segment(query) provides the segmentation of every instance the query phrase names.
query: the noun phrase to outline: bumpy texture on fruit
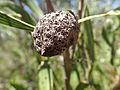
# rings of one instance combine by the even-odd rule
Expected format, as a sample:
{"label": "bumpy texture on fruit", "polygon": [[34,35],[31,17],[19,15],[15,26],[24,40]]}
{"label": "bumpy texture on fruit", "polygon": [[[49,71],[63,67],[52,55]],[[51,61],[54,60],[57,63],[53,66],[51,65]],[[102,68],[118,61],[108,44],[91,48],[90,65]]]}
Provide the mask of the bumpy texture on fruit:
{"label": "bumpy texture on fruit", "polygon": [[76,18],[74,14],[70,11],[55,11],[57,12],[53,12],[45,15],[40,19],[35,28],[33,32],[32,31],[32,35],[34,40],[34,45],[38,52],[43,56],[49,56],[47,57],[52,56],[58,55],[62,53],[63,53],[64,50],[68,48],[76,42],[78,37],[79,30],[79,26]]}

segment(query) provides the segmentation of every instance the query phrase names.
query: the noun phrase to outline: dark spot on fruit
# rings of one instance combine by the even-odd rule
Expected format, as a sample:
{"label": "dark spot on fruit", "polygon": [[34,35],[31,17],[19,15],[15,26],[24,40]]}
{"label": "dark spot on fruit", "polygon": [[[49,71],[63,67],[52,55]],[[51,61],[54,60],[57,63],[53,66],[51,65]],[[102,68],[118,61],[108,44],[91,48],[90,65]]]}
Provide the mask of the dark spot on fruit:
{"label": "dark spot on fruit", "polygon": [[46,34],[46,37],[49,38],[50,38],[51,35],[50,34]]}
{"label": "dark spot on fruit", "polygon": [[49,31],[49,29],[46,30]]}
{"label": "dark spot on fruit", "polygon": [[57,36],[53,36],[54,40],[58,39],[57,38]]}
{"label": "dark spot on fruit", "polygon": [[56,20],[55,22],[56,26],[58,24]]}
{"label": "dark spot on fruit", "polygon": [[62,34],[60,33],[59,31],[58,35]]}
{"label": "dark spot on fruit", "polygon": [[59,14],[56,14],[56,16],[59,16]]}
{"label": "dark spot on fruit", "polygon": [[49,40],[47,39],[43,40],[46,42]]}

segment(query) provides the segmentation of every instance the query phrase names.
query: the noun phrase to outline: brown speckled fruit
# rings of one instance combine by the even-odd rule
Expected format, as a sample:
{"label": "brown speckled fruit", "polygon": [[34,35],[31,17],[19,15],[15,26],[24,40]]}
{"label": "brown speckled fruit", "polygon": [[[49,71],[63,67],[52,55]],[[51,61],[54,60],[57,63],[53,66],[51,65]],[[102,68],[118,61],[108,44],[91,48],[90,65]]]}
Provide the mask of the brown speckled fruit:
{"label": "brown speckled fruit", "polygon": [[77,20],[74,14],[70,11],[55,11],[57,12],[53,12],[45,15],[40,19],[35,28],[33,32],[32,31],[32,35],[34,40],[34,45],[38,52],[43,56],[53,56],[61,54],[66,48],[68,48],[76,42],[78,37],[79,30],[78,26],[79,27]]}

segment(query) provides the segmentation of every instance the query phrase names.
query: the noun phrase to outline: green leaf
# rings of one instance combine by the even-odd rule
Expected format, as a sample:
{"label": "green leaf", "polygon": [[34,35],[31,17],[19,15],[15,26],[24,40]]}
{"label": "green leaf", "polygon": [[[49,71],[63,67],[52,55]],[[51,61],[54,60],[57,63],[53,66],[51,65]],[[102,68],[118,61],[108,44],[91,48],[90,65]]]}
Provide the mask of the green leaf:
{"label": "green leaf", "polygon": [[[95,60],[94,45],[94,41],[93,34],[92,24],[90,20],[86,21],[84,23],[85,32],[86,38],[86,45],[90,59],[94,62]],[[89,12],[88,7],[86,7],[85,12],[85,16],[89,16],[90,15]]]}
{"label": "green leaf", "polygon": [[39,17],[43,16],[43,13],[39,6],[36,4],[34,0],[20,0],[23,2],[28,6],[29,6],[30,9]]}
{"label": "green leaf", "polygon": [[77,65],[74,65],[73,71],[71,72],[71,76],[70,83],[73,90],[77,90],[74,88],[77,88],[78,84],[79,86],[80,80],[80,76],[79,71]]}
{"label": "green leaf", "polygon": [[27,90],[27,88],[20,84],[15,83],[11,83],[11,87],[12,85],[15,89],[16,90]]}
{"label": "green leaf", "polygon": [[85,90],[89,85],[86,83],[81,83],[83,82],[79,83],[79,84],[76,89],[77,90]]}
{"label": "green leaf", "polygon": [[44,65],[43,65],[38,73],[38,75],[39,81],[38,79],[39,83],[39,90],[53,90],[53,74],[52,70],[49,65],[48,62],[49,61],[44,61]]}
{"label": "green leaf", "polygon": [[4,4],[5,3],[14,3],[12,1],[8,0],[0,0],[0,5]]}
{"label": "green leaf", "polygon": [[111,47],[111,43],[108,37],[108,35],[104,27],[102,31],[102,36],[103,38],[110,47]]}
{"label": "green leaf", "polygon": [[1,11],[0,12],[0,24],[2,24],[13,27],[20,29],[26,30],[29,31],[33,31],[34,30],[34,26],[33,26],[29,24],[14,17],[10,15],[8,15],[5,13]]}
{"label": "green leaf", "polygon": [[3,8],[5,7],[6,9],[6,7],[10,9],[16,13],[22,15],[22,20],[30,24],[35,25],[36,23],[35,19],[26,11],[24,9],[13,2],[9,1],[4,1],[0,3],[0,7]]}

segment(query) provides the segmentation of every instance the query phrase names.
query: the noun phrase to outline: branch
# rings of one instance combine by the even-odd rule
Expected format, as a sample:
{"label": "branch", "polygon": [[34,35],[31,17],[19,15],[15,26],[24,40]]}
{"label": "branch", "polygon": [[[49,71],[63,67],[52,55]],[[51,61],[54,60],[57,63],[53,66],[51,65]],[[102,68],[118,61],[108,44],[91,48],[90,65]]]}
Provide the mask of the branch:
{"label": "branch", "polygon": [[116,16],[120,15],[120,11],[109,11],[109,12],[101,14],[90,16],[83,18],[78,20],[78,23],[84,22],[89,20],[92,19],[100,17],[109,16]]}
{"label": "branch", "polygon": [[54,11],[54,8],[52,4],[51,0],[46,0],[46,1],[48,12],[49,13]]}
{"label": "branch", "polygon": [[70,53],[68,48],[65,52],[63,58],[64,56],[64,62],[65,76],[65,90],[72,90],[70,84],[70,76],[72,69],[73,60],[70,58]]}
{"label": "branch", "polygon": [[[67,76],[65,77],[65,90],[72,90],[71,86],[70,86],[70,75],[71,75],[71,71],[72,71],[72,66],[74,62],[73,60],[74,51],[75,51],[75,45],[76,45],[76,43],[74,43],[74,45],[72,45],[72,47],[69,47],[65,52],[65,54],[64,54],[64,68],[65,68],[65,75]],[[81,5],[80,6],[81,9],[78,11],[79,16],[81,18],[82,17],[83,3],[84,3],[84,0],[82,0],[80,1]],[[72,54],[70,55],[70,54]],[[72,53],[71,53],[72,52]]]}
{"label": "branch", "polygon": [[79,2],[78,13],[80,20],[82,18],[82,14],[84,5],[84,0],[80,0]]}

